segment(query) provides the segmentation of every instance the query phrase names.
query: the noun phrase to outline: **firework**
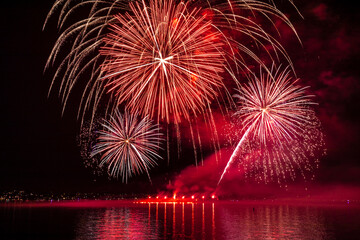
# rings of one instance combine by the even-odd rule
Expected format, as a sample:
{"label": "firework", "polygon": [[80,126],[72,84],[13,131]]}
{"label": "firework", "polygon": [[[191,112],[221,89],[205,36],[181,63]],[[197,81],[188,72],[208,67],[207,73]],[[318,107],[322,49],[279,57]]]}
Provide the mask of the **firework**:
{"label": "firework", "polygon": [[103,129],[98,132],[97,142],[92,151],[91,156],[101,155],[100,162],[100,166],[107,165],[109,174],[115,177],[121,176],[123,181],[127,182],[127,179],[134,175],[139,174],[145,171],[151,181],[149,174],[148,169],[156,164],[156,159],[162,157],[158,155],[159,145],[162,140],[160,130],[157,124],[152,124],[152,121],[146,117],[139,120],[137,115],[133,115],[126,113],[122,115],[119,111],[115,111],[114,116],[111,116],[110,120],[106,120],[101,124]]}
{"label": "firework", "polygon": [[[213,150],[219,153],[220,145],[212,108],[216,104],[220,112],[227,112],[229,107],[235,106],[229,90],[240,84],[235,76],[250,74],[254,65],[266,67],[265,61],[286,60],[291,66],[291,61],[278,39],[279,35],[274,22],[279,20],[283,22],[296,33],[288,18],[272,4],[253,0],[210,1],[206,0],[193,1],[167,0],[85,0],[81,1],[71,0],[57,0],[49,13],[44,26],[51,23],[50,18],[59,11],[58,26],[60,33],[47,61],[46,69],[55,64],[56,70],[49,91],[57,88],[62,99],[64,112],[72,91],[80,91],[81,98],[78,110],[78,117],[82,123],[88,119],[92,122],[95,115],[110,114],[119,108],[142,117],[146,116],[160,123],[166,123],[168,160],[170,155],[169,138],[169,126],[175,126],[179,157],[181,136],[179,124],[188,124],[194,149],[195,162],[197,165],[197,149],[203,149],[201,135],[197,126],[192,126],[198,122],[204,122],[210,130]],[[79,21],[72,22],[73,18]]]}
{"label": "firework", "polygon": [[187,4],[183,3],[177,5],[172,0],[167,1],[150,1],[149,8],[143,3],[137,2],[129,5],[134,16],[126,15],[115,15],[117,21],[110,25],[111,33],[104,39],[106,46],[99,52],[107,57],[102,69],[107,80],[108,93],[114,91],[118,103],[127,102],[127,107],[133,111],[152,117],[156,114],[158,119],[165,119],[169,122],[171,113],[173,116],[172,121],[179,122],[182,115],[189,120],[191,111],[195,114],[204,108],[216,95],[215,89],[222,85],[221,78],[219,74],[223,72],[224,53],[220,50],[223,46],[221,42],[215,40],[221,37],[218,32],[211,33],[211,21],[207,21],[204,16],[199,17],[199,10],[188,11]]}
{"label": "firework", "polygon": [[[225,95],[225,99],[231,101],[223,79],[225,73],[234,81],[236,72],[249,72],[250,59],[264,66],[261,55],[254,48],[260,49],[272,59],[282,55],[290,62],[285,50],[272,34],[264,29],[256,19],[269,20],[272,27],[273,18],[280,19],[294,29],[285,15],[272,5],[260,1],[248,0],[237,0],[219,4],[214,1],[203,1],[151,0],[146,3],[144,0],[131,1],[119,0],[87,0],[79,2],[68,0],[57,0],[46,21],[55,13],[57,9],[61,8],[58,25],[63,31],[56,42],[46,65],[57,64],[56,60],[60,58],[59,66],[52,83],[51,90],[57,78],[62,78],[59,90],[65,107],[70,94],[75,86],[81,82],[83,94],[79,108],[79,115],[83,116],[88,109],[93,116],[101,104],[105,104],[105,109],[115,109],[123,103],[132,112],[170,122],[180,123],[182,117],[189,121],[192,116],[207,114],[210,103],[214,100],[223,102],[223,96],[219,99],[219,95]],[[81,7],[90,7],[89,15],[69,26],[68,21]],[[64,55],[65,49],[69,52],[64,58],[59,57]],[[86,78],[80,77],[86,74]]]}
{"label": "firework", "polygon": [[[239,118],[243,126],[242,131],[245,132],[235,149],[220,178],[219,183],[233,161],[240,156],[245,158],[241,163],[244,168],[249,171],[264,173],[263,179],[267,181],[266,176],[271,176],[275,175],[285,180],[288,174],[294,180],[296,168],[300,170],[304,176],[302,169],[311,170],[312,168],[308,158],[315,157],[317,151],[323,147],[323,135],[319,129],[320,124],[310,106],[314,104],[311,99],[311,95],[306,94],[307,87],[302,87],[297,84],[298,79],[293,81],[287,68],[282,71],[278,70],[272,74],[268,73],[260,73],[260,78],[256,78],[252,81],[240,88],[239,94],[234,96],[239,100],[240,107],[234,115]],[[249,140],[245,144],[245,139]],[[257,150],[258,154],[254,154]]]}

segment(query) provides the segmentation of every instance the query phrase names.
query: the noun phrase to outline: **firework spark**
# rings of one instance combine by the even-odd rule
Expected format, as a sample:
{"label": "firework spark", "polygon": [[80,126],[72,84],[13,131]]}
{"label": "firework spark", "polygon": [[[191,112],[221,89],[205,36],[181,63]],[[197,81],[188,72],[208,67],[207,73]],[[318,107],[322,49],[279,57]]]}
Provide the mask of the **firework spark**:
{"label": "firework spark", "polygon": [[81,126],[80,132],[77,138],[80,151],[80,155],[85,168],[89,168],[92,173],[96,176],[100,176],[108,174],[107,173],[105,168],[99,166],[100,161],[100,157],[99,155],[95,156],[92,156],[91,151],[92,153],[93,146],[96,144],[97,140],[97,130],[95,129],[101,129],[101,125],[102,119],[96,119],[96,120],[92,122],[88,121],[84,122],[82,128]]}
{"label": "firework spark", "polygon": [[127,182],[127,179],[136,174],[139,174],[145,171],[151,181],[149,174],[148,169],[156,164],[156,159],[162,157],[158,155],[159,144],[162,140],[160,130],[157,124],[152,124],[152,121],[146,117],[139,120],[137,115],[133,115],[126,113],[123,116],[119,111],[115,111],[115,113],[110,120],[105,120],[102,124],[103,130],[99,131],[99,136],[91,154],[92,157],[99,154],[101,155],[101,159],[100,166],[107,165],[109,174],[114,177],[121,176],[123,181]]}
{"label": "firework spark", "polygon": [[[319,128],[319,122],[310,106],[314,104],[311,100],[311,95],[306,94],[307,87],[302,87],[297,84],[298,79],[293,81],[287,68],[281,72],[279,69],[273,74],[267,73],[260,73],[260,79],[256,78],[252,81],[240,88],[239,94],[234,96],[239,100],[240,107],[235,115],[240,119],[243,126],[242,131],[245,131],[223,172],[218,183],[219,184],[230,165],[238,156],[246,156],[246,160],[241,162],[244,168],[260,171],[262,168],[265,182],[268,171],[273,175],[281,176],[284,180],[288,172],[293,179],[294,178],[295,168],[308,170],[312,169],[308,157],[314,156],[316,151],[322,148],[324,143],[322,134]],[[250,152],[259,150],[257,155]],[[246,138],[248,139],[247,144],[243,144]],[[244,153],[240,153],[240,148]]]}

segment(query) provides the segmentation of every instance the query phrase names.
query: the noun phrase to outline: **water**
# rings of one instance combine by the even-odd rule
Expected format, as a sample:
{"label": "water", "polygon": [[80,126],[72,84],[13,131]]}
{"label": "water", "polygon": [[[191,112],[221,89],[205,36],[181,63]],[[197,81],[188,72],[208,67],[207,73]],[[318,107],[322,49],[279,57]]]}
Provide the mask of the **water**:
{"label": "water", "polygon": [[75,202],[52,204],[47,203],[19,205],[6,205],[0,206],[0,239],[117,239],[235,239],[359,239],[360,227],[360,207],[349,204],[325,205],[287,205],[234,202],[178,203],[136,203],[120,201],[92,201],[88,202]]}

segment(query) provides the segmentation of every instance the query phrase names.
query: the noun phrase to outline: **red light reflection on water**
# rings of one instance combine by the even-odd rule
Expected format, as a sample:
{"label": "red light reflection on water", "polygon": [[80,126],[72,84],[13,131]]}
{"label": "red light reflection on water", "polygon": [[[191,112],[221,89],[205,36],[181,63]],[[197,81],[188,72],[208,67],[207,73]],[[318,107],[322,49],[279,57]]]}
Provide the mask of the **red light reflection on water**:
{"label": "red light reflection on water", "polygon": [[[161,201],[157,202],[145,201],[140,201],[136,202],[141,206],[147,206],[148,210],[148,223],[155,226],[155,229],[163,229],[161,236],[164,237],[179,239],[187,238],[194,239],[215,239],[215,203],[204,202],[200,203],[192,202],[186,202],[182,201],[178,202],[175,201],[171,202]],[[137,239],[137,236],[131,236],[131,239]],[[208,215],[210,212],[211,216]],[[207,231],[211,229],[211,231]]]}
{"label": "red light reflection on water", "polygon": [[[201,195],[194,200],[189,196],[182,202],[182,196],[177,198],[169,197],[163,202],[163,196],[157,198],[152,196],[136,202],[130,201],[88,201],[28,203],[18,204],[17,207],[28,207],[35,211],[33,207],[40,208],[45,207],[55,209],[67,208],[71,211],[78,212],[75,233],[77,239],[166,239],[233,239],[234,235],[238,239],[262,239],[266,238],[277,239],[321,239],[334,237],[326,233],[324,222],[324,209],[334,209],[339,212],[338,208],[348,210],[352,208],[359,212],[360,207],[355,208],[353,203],[344,203],[336,205],[314,205],[301,203],[291,205],[289,201],[279,204],[269,201],[241,201],[237,202],[223,201],[210,201],[212,195],[202,202]],[[15,205],[6,205],[11,208]]]}
{"label": "red light reflection on water", "polygon": [[[139,207],[135,209],[120,210],[116,209],[107,209],[96,231],[98,235],[96,239],[111,239],[115,236],[121,239],[125,238],[136,239],[156,239],[160,238],[179,239],[189,238],[190,239],[231,239],[236,236],[240,239],[256,238],[261,239],[268,237],[273,238],[291,238],[300,239],[311,231],[311,235],[318,239],[325,234],[325,229],[321,219],[319,210],[315,208],[303,206],[296,206],[292,207],[280,205],[270,205],[253,203],[252,205],[227,202],[212,202],[208,201],[200,202],[186,202],[182,201],[178,202],[174,201],[170,202],[151,202],[139,201],[136,205]],[[145,209],[140,212],[139,209]],[[168,198],[169,201],[174,199]]]}
{"label": "red light reflection on water", "polygon": [[129,209],[124,211],[115,211],[111,209],[107,209],[104,214],[101,220],[96,227],[97,239],[125,239],[129,234],[131,237],[131,239],[147,239],[148,236],[152,234],[150,229],[143,226],[147,225],[143,218],[142,213]]}

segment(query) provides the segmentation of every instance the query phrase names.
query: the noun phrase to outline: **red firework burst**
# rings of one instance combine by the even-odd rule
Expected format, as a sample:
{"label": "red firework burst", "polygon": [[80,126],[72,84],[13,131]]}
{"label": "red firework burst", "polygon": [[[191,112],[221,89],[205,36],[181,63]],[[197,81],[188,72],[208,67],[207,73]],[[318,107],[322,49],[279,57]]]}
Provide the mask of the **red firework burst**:
{"label": "red firework burst", "polygon": [[102,67],[104,77],[107,81],[108,92],[115,92],[116,100],[118,104],[125,102],[131,111],[157,118],[158,120],[165,119],[168,123],[171,118],[176,123],[181,121],[181,115],[190,121],[191,112],[195,114],[202,111],[217,94],[215,89],[223,85],[220,74],[224,71],[223,65],[226,60],[222,51],[223,42],[216,40],[222,37],[219,32],[212,31],[212,22],[207,20],[200,13],[200,8],[189,11],[187,3],[177,3],[171,1],[150,1],[149,6],[142,2],[130,3],[132,15],[128,14],[115,16],[117,21],[110,25],[111,32],[105,39],[106,46],[99,52],[107,58]]}

